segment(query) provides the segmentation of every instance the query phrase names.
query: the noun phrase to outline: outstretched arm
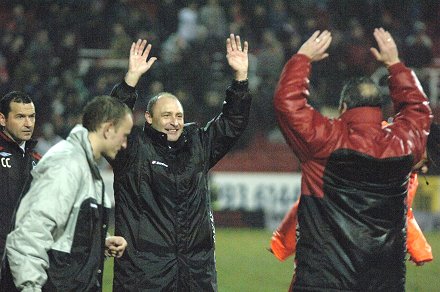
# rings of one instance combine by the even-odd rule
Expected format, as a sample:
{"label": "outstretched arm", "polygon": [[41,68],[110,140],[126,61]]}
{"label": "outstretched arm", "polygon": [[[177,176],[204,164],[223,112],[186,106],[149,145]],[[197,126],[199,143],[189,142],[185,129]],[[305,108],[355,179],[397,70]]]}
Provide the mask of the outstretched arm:
{"label": "outstretched arm", "polygon": [[133,87],[135,87],[139,80],[141,76],[149,70],[153,64],[158,58],[154,57],[148,58],[151,50],[151,44],[147,44],[147,40],[138,39],[138,41],[132,43],[130,51],[129,60],[128,72],[126,74],[124,79],[127,84]]}
{"label": "outstretched arm", "polygon": [[226,41],[226,47],[227,53],[226,57],[229,65],[234,71],[235,80],[242,81],[247,79],[248,69],[248,42],[246,41],[244,42],[244,46],[242,47],[240,36],[234,36],[234,34],[230,34],[230,36]]}
{"label": "outstretched arm", "polygon": [[210,160],[210,168],[214,166],[231,148],[238,140],[244,131],[248,123],[251,101],[248,85],[248,42],[246,41],[242,44],[240,36],[232,34],[226,40],[226,55],[227,61],[234,73],[234,79],[232,83],[226,90],[226,95],[221,114],[212,120],[203,129],[204,135],[208,142],[203,144],[209,145],[205,149]]}

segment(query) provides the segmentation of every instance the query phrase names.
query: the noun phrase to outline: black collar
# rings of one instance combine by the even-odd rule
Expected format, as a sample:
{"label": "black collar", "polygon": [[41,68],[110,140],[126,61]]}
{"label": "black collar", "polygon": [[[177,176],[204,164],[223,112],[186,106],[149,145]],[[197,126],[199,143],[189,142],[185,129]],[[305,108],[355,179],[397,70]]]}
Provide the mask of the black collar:
{"label": "black collar", "polygon": [[179,149],[184,146],[187,142],[187,130],[185,126],[182,133],[182,134],[177,141],[168,141],[167,138],[167,134],[160,132],[153,128],[147,123],[145,123],[144,128],[144,133],[149,137],[152,139],[153,143],[159,145],[163,147],[166,147],[174,149]]}

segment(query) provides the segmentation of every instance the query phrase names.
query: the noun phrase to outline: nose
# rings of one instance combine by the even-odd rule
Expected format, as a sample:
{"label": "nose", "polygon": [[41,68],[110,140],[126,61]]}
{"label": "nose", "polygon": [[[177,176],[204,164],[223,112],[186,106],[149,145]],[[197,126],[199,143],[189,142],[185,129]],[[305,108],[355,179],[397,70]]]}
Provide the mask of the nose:
{"label": "nose", "polygon": [[127,140],[126,140],[122,143],[121,147],[124,149],[128,148],[127,147]]}
{"label": "nose", "polygon": [[176,126],[178,125],[178,122],[176,117],[173,117],[171,120],[171,125]]}
{"label": "nose", "polygon": [[26,117],[25,120],[24,125],[27,127],[32,127],[33,125],[33,119],[29,117]]}

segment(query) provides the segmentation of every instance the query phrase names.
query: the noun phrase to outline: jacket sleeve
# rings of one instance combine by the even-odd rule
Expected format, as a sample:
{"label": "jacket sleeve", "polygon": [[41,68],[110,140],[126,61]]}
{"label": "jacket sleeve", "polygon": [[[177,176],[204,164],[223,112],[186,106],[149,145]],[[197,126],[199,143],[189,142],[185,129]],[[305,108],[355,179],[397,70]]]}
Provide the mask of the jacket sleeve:
{"label": "jacket sleeve", "polygon": [[309,96],[309,77],[311,70],[310,60],[306,55],[296,54],[286,64],[281,74],[274,96],[274,106],[277,119],[280,128],[286,140],[300,161],[303,162],[310,158],[324,146],[333,135],[331,135],[333,121],[322,115],[311,106],[307,100]]}
{"label": "jacket sleeve", "polygon": [[433,259],[432,249],[430,245],[427,241],[414,216],[412,209],[412,203],[415,196],[418,185],[417,174],[412,172],[409,182],[408,189],[407,206],[408,210],[407,213],[407,250],[410,256],[410,259],[418,265],[420,265],[426,262],[432,261]]}
{"label": "jacket sleeve", "polygon": [[298,211],[299,199],[292,207],[290,210],[285,216],[280,224],[277,229],[273,234],[271,240],[271,250],[275,257],[281,261],[283,261],[296,252],[296,245],[297,235],[296,237],[298,218]]}
{"label": "jacket sleeve", "polygon": [[129,85],[124,81],[122,81],[122,82],[115,85],[112,90],[110,94],[113,98],[114,97],[123,102],[130,108],[133,110],[138,96],[137,92],[134,87],[133,87]]}
{"label": "jacket sleeve", "polygon": [[249,92],[247,81],[238,82],[234,80],[231,86],[228,87],[226,91],[226,97],[222,108],[222,112],[215,118],[209,122],[202,130],[203,136],[208,138],[203,140],[208,143],[206,147],[209,158],[209,168],[213,167],[232,147],[244,131],[248,123],[251,103],[251,96]]}
{"label": "jacket sleeve", "polygon": [[[15,228],[7,237],[6,248],[9,263],[16,287],[24,291],[40,291],[47,280],[47,275],[46,271],[49,265],[48,252],[56,239],[62,234],[72,207],[76,199],[76,187],[82,183],[73,173],[79,173],[71,170],[76,167],[70,162],[68,166],[64,163],[51,164],[49,168],[40,163],[32,173],[35,178],[30,189],[23,199],[18,209],[17,214]],[[79,169],[75,171],[84,171]]]}
{"label": "jacket sleeve", "polygon": [[[125,103],[127,106],[133,110],[137,99],[138,98],[138,94],[135,88],[129,85],[124,81],[115,85],[112,90],[110,95]],[[134,133],[138,130],[136,126],[134,126],[128,138],[127,144],[128,144],[126,149],[121,149],[118,153],[115,159],[110,159],[106,158],[109,164],[116,170],[121,170],[126,168],[130,153],[133,149],[136,142],[136,136]]]}
{"label": "jacket sleeve", "polygon": [[402,63],[398,63],[388,68],[390,73],[389,82],[390,93],[394,106],[396,114],[390,127],[393,131],[399,135],[405,143],[404,147],[408,147],[414,155],[414,162],[416,163],[420,161],[425,148],[432,118],[432,114],[428,100],[422,89],[419,81],[414,73]]}

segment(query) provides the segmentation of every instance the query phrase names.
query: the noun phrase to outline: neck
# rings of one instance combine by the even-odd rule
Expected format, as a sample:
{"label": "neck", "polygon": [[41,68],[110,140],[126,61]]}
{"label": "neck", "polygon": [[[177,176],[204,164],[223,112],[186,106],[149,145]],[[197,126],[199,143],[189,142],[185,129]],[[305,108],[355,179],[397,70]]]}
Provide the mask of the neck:
{"label": "neck", "polygon": [[89,141],[91,145],[93,156],[94,160],[97,161],[101,158],[101,151],[98,137],[96,132],[89,132],[88,137]]}
{"label": "neck", "polygon": [[20,140],[16,138],[7,131],[5,130],[3,130],[3,133],[7,136],[13,141],[19,145],[20,146],[22,146],[25,142],[26,141]]}

